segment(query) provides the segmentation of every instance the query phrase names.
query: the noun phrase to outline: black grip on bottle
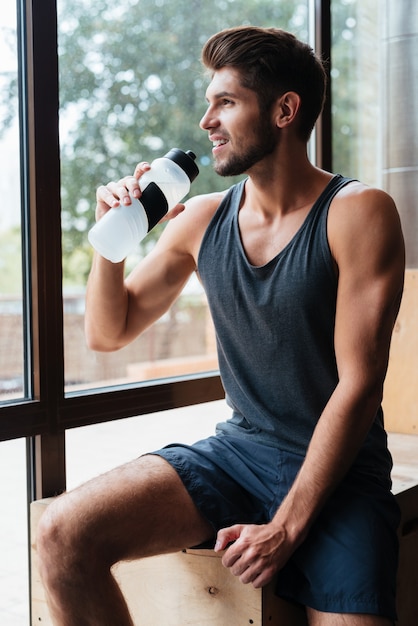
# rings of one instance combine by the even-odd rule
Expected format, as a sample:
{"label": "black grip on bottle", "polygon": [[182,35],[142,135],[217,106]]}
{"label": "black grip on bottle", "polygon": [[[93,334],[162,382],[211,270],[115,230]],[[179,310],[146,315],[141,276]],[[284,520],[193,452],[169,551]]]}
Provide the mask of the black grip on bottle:
{"label": "black grip on bottle", "polygon": [[143,206],[148,219],[148,233],[164,216],[168,210],[168,203],[164,194],[155,182],[150,182],[143,191],[139,200]]}

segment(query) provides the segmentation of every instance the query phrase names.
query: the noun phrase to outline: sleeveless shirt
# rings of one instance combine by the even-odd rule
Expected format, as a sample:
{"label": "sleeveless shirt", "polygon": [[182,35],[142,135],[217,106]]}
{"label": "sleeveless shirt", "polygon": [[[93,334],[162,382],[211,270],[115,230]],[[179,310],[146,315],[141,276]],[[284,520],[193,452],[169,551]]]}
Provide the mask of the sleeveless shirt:
{"label": "sleeveless shirt", "polygon": [[[327,222],[329,206],[336,193],[352,180],[338,175],[333,177],[310,210],[303,223],[291,240],[276,256],[263,266],[254,266],[248,260],[240,238],[238,216],[245,180],[230,188],[211,220],[203,237],[198,258],[198,272],[206,293],[215,328],[220,372],[228,404],[232,410],[231,419],[217,426],[217,432],[253,439],[304,456],[317,422],[338,382],[338,376],[334,345],[334,331],[338,282],[327,236]],[[357,464],[365,466],[374,474],[387,476],[392,461],[387,450],[381,407],[357,459]]]}

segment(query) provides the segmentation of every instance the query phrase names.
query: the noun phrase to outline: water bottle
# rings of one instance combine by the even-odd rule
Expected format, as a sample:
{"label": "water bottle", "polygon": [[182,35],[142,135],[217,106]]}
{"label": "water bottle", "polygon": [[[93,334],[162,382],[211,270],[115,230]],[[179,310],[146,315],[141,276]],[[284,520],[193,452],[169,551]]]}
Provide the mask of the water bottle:
{"label": "water bottle", "polygon": [[87,235],[90,243],[100,255],[114,263],[124,260],[135,248],[138,244],[162,218],[168,211],[181,201],[189,191],[191,182],[197,177],[199,170],[195,162],[196,157],[194,153],[190,151],[185,152],[175,147],[162,157],[154,160],[151,164],[151,169],[143,174],[139,180],[139,184],[142,191],[141,199],[131,198],[131,205],[120,205],[109,210],[93,227]]}

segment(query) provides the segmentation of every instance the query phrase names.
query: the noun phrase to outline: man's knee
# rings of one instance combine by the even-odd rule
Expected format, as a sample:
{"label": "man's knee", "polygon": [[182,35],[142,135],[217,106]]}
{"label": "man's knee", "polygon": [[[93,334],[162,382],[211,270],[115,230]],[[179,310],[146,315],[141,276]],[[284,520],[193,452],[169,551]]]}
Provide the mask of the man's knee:
{"label": "man's knee", "polygon": [[40,519],[37,529],[36,542],[39,572],[44,584],[52,584],[54,580],[64,580],[67,575],[71,577],[78,571],[85,570],[93,565],[97,558],[94,554],[94,543],[86,525],[82,521],[80,513],[67,493],[53,500]]}
{"label": "man's knee", "polygon": [[56,507],[56,501],[53,501],[44,512],[39,521],[37,526],[36,537],[36,546],[38,561],[38,567],[39,573],[44,584],[49,588],[49,583],[58,578],[57,573],[57,569],[63,562],[63,548],[61,534],[63,530],[60,525],[59,521],[60,517],[59,511],[59,507]]}

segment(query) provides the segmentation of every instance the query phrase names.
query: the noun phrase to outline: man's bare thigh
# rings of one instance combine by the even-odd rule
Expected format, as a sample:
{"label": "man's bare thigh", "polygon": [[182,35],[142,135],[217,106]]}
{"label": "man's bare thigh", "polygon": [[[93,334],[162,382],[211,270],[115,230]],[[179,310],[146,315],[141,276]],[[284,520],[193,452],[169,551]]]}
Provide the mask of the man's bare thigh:
{"label": "man's bare thigh", "polygon": [[69,540],[80,546],[84,544],[105,552],[108,563],[175,551],[210,540],[214,533],[212,527],[200,514],[175,470],[161,456],[147,455],[108,472],[90,481],[57,499],[46,513],[56,520],[57,526],[64,525],[65,529],[61,536],[68,534]]}
{"label": "man's bare thigh", "polygon": [[393,626],[393,622],[386,618],[373,615],[355,614],[340,614],[320,612],[307,607],[307,614],[309,626]]}

